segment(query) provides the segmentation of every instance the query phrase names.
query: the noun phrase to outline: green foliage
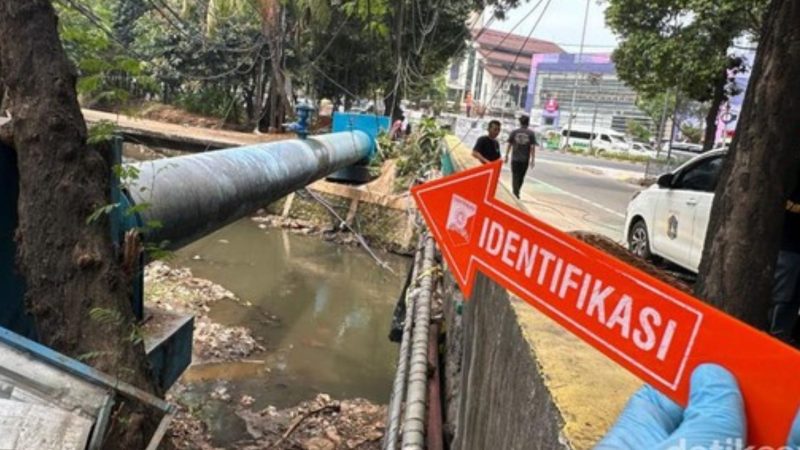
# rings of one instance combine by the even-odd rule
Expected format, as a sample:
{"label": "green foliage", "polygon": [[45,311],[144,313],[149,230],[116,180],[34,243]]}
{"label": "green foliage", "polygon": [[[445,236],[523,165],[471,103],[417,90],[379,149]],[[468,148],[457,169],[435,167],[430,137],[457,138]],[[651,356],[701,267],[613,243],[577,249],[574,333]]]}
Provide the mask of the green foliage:
{"label": "green foliage", "polygon": [[682,134],[689,142],[694,143],[700,143],[703,138],[703,129],[687,124],[682,124],[680,128]]}
{"label": "green foliage", "polygon": [[114,137],[117,130],[117,125],[113,122],[105,120],[97,122],[89,127],[88,132],[87,143],[91,145],[96,145],[101,143],[110,141]]}
{"label": "green foliage", "polygon": [[214,86],[209,86],[191,90],[187,89],[178,95],[175,103],[182,108],[190,112],[206,116],[210,116],[222,118],[231,118],[233,122],[237,122],[238,117],[231,117],[230,105],[233,100],[230,92],[222,88]]}
{"label": "green foliage", "polygon": [[650,130],[640,122],[635,120],[628,120],[627,124],[627,131],[629,135],[633,136],[635,140],[647,142],[650,140],[651,134]]}
{"label": "green foliage", "polygon": [[438,169],[441,161],[442,149],[442,140],[447,133],[436,124],[435,119],[423,119],[398,151],[396,174],[397,178],[396,188],[400,190],[406,190],[413,179],[423,176],[428,171],[432,169]]}
{"label": "green foliage", "polygon": [[429,83],[416,86],[416,89],[409,92],[409,99],[424,108],[429,108],[435,117],[445,110],[447,102],[447,84],[445,75],[442,74],[433,79]]}
{"label": "green foliage", "polygon": [[606,15],[607,24],[620,37],[620,44],[613,56],[620,77],[642,94],[651,97],[663,94],[670,88],[677,88],[690,99],[704,101],[711,99],[715,85],[727,82],[723,72],[734,63],[729,59],[728,50],[735,39],[748,34],[755,37],[767,0],[662,0],[643,2],[639,0],[609,0]]}
{"label": "green foliage", "polygon": [[256,0],[83,0],[77,4],[57,1],[64,45],[79,71],[79,87],[83,103],[113,108],[135,100],[145,99],[175,104],[199,114],[223,117],[232,122],[254,124],[270,113],[271,96],[284,95],[284,86],[269,86],[277,70],[294,86],[304,86],[302,94],[318,98],[348,98],[350,102],[368,98],[394,105],[406,97],[428,101],[436,112],[444,107],[445,82],[440,76],[451,60],[465,49],[468,15],[490,5],[499,17],[509,8],[521,3],[517,0],[455,0],[444,2],[428,2],[416,0],[273,0],[280,12],[279,29],[264,11],[269,2]]}
{"label": "green foliage", "polygon": [[400,145],[391,138],[388,133],[384,131],[379,134],[377,138],[378,153],[376,158],[373,158],[372,164],[379,165],[388,160],[398,157]]}
{"label": "green foliage", "polygon": [[[154,92],[155,82],[144,70],[145,64],[123,47],[123,37],[115,35],[111,28],[115,25],[114,12],[119,10],[118,5],[125,2],[92,0],[87,2],[85,9],[89,14],[56,4],[60,19],[59,23],[62,42],[78,71],[77,90],[86,105],[103,105],[124,104],[133,96],[140,97]],[[126,27],[116,23],[121,33],[126,33]]]}
{"label": "green foliage", "polygon": [[101,206],[94,210],[86,220],[86,224],[89,225],[94,223],[98,221],[101,217],[109,215],[117,208],[121,205],[118,203],[109,204]]}
{"label": "green foliage", "polygon": [[119,310],[114,309],[97,307],[90,310],[89,313],[91,319],[99,324],[111,326],[120,326],[125,323],[124,317]]}

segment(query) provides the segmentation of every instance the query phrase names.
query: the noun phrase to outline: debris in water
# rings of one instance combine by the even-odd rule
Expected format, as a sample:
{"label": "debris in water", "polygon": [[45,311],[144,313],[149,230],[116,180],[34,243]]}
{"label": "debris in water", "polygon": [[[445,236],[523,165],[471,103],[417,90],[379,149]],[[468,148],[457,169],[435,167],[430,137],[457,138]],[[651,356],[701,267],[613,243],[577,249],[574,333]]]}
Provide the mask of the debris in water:
{"label": "debris in water", "polygon": [[148,305],[168,311],[181,311],[195,313],[195,326],[193,344],[194,363],[207,362],[233,361],[245,358],[256,352],[265,350],[254,337],[251,330],[245,327],[229,327],[211,321],[208,315],[211,304],[221,300],[241,302],[232,292],[210,281],[194,277],[188,268],[174,269],[163,262],[157,261],[148,265],[145,270],[145,295]]}
{"label": "debris in water", "polygon": [[267,448],[284,449],[349,450],[353,449],[366,450],[380,449],[385,427],[386,407],[375,405],[363,399],[337,401],[324,394],[319,394],[313,401],[305,402],[294,408],[278,411],[271,407],[258,412],[246,409],[236,412],[245,422],[252,439],[234,447],[240,450],[254,450]]}

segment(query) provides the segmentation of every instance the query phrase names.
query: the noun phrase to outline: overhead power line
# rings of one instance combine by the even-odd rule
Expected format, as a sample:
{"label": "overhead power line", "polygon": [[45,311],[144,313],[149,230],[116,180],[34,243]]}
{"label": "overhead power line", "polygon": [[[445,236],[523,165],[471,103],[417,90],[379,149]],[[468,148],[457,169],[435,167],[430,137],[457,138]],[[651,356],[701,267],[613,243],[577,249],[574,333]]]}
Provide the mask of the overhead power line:
{"label": "overhead power line", "polygon": [[[498,86],[496,86],[486,105],[489,107],[499,91],[501,90],[512,73],[520,56],[521,56],[533,34],[544,16],[552,0],[547,0],[539,16],[533,25],[525,40],[516,53],[514,61],[509,67],[505,76]],[[543,0],[539,0],[533,8],[532,11],[536,10],[541,4]],[[469,133],[469,130],[465,135],[461,137],[462,142],[466,138]],[[509,32],[506,37],[511,33]]]}

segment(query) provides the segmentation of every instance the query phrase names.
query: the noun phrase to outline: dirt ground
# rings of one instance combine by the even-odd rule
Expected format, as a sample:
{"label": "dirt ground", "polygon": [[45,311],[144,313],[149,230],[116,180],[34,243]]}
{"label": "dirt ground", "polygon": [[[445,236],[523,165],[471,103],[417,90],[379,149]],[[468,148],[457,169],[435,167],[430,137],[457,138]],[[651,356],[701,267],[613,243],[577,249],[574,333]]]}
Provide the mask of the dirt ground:
{"label": "dirt ground", "polygon": [[203,116],[191,113],[172,105],[151,102],[138,106],[139,111],[138,115],[146,119],[181,125],[204,128],[215,129],[221,129],[234,131],[247,132],[252,131],[241,125],[228,123],[220,118]]}

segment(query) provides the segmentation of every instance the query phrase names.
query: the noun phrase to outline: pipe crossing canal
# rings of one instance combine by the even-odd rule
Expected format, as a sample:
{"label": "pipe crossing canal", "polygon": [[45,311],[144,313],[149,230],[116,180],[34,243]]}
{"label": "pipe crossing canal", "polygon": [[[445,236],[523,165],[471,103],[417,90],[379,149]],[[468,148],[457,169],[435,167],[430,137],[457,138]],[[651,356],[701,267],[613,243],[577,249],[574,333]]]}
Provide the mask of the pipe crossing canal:
{"label": "pipe crossing canal", "polygon": [[[388,404],[397,358],[397,345],[390,342],[387,337],[394,307],[400,294],[411,258],[378,252],[394,273],[379,267],[362,248],[334,244],[315,237],[299,235],[286,230],[261,227],[247,217],[179,250],[168,263],[172,267],[188,267],[196,278],[206,279],[231,291],[239,300],[219,300],[209,305],[208,319],[222,325],[248,328],[263,348],[237,361],[198,363],[189,368],[176,389],[177,399],[207,423],[215,445],[227,448],[248,434],[246,424],[235,412],[241,408],[240,399],[252,397],[251,411],[260,411],[267,407],[286,408],[324,392],[335,399],[364,398],[376,404]],[[197,329],[195,339],[203,341],[202,330]]]}

